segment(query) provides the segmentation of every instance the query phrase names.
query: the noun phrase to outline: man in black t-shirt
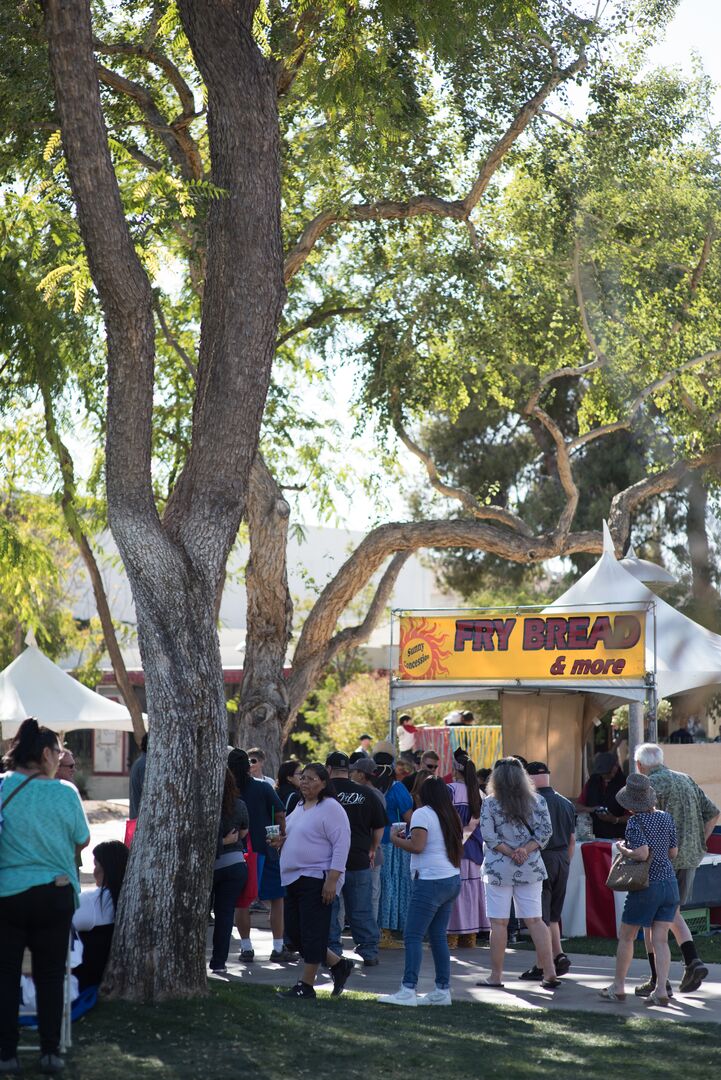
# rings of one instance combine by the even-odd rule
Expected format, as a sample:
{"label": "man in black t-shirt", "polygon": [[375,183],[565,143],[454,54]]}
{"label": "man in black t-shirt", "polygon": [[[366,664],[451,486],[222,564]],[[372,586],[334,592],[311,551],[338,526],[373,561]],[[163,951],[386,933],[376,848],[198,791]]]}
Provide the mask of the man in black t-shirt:
{"label": "man in black t-shirt", "polygon": [[[365,966],[378,965],[378,945],[380,933],[372,908],[372,879],[371,862],[372,856],[381,841],[387,818],[380,800],[369,790],[349,779],[349,756],[337,751],[330,754],[326,762],[338,801],[343,806],[349,819],[351,831],[351,841],[342,893],[346,915],[357,951],[363,958]],[[333,903],[328,948],[342,956],[340,909],[338,896]]]}

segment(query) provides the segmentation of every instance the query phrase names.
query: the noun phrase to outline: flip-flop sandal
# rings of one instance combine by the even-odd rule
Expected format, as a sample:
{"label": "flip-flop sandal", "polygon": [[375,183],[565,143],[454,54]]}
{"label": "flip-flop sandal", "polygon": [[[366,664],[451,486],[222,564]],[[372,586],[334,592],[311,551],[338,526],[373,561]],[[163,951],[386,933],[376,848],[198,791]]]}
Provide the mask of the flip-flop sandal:
{"label": "flip-flop sandal", "polygon": [[597,992],[601,1000],[614,1003],[623,1003],[626,999],[626,994],[620,994],[615,992],[612,987],[607,987]]}
{"label": "flip-flop sandal", "polygon": [[490,981],[490,979],[485,979],[476,983],[476,986],[480,987],[491,988],[504,988],[504,984]]}

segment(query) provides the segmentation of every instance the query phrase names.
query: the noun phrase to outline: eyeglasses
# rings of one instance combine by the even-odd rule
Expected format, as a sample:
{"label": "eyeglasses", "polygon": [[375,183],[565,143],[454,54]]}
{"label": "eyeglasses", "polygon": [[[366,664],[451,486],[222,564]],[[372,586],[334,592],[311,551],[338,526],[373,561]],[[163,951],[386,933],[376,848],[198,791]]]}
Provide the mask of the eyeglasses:
{"label": "eyeglasses", "polygon": [[254,757],[251,757],[249,760],[250,764],[258,764],[260,760]]}
{"label": "eyeglasses", "polygon": [[439,764],[427,762],[423,764],[423,767],[431,771],[433,771],[437,769]]}

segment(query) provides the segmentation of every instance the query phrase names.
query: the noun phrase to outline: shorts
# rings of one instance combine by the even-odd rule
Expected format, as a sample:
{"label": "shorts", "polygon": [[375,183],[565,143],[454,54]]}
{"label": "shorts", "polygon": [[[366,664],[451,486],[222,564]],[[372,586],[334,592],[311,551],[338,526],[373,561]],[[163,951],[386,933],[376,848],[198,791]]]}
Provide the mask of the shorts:
{"label": "shorts", "polygon": [[696,868],[692,869],[678,869],[675,871],[676,879],[679,891],[680,904],[683,905],[689,902],[693,889],[694,881],[696,873]]}
{"label": "shorts", "polygon": [[270,853],[265,856],[259,883],[258,899],[262,901],[268,901],[283,898],[285,894],[285,890],[281,884],[279,857],[271,848]]}
{"label": "shorts", "polygon": [[676,880],[675,878],[657,882],[652,882],[644,889],[627,893],[621,921],[625,924],[649,928],[655,922],[672,922],[679,905],[679,892]]}
{"label": "shorts", "polygon": [[542,920],[547,924],[560,922],[567,886],[570,865],[570,861],[566,850],[560,851],[542,851],[542,858],[548,875],[542,884]]}
{"label": "shorts", "polygon": [[514,904],[516,917],[520,919],[542,918],[542,880],[530,883],[522,883],[511,885],[498,885],[490,883],[484,883],[486,899],[486,912],[489,919],[505,920],[510,918],[511,900]]}

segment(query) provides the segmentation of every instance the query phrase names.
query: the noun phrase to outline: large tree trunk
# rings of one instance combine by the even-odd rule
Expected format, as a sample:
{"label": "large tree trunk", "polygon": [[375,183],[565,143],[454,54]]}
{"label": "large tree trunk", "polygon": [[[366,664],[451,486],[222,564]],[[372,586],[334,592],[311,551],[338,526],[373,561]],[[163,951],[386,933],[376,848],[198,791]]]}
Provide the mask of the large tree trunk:
{"label": "large tree trunk", "polygon": [[289,712],[288,694],[284,672],[286,653],[291,634],[293,609],[287,581],[287,540],[290,507],[259,453],[252,467],[247,507],[250,553],[246,571],[247,617],[246,641],[238,729],[238,743],[245,748],[259,744],[267,754],[266,771],[274,775],[281,758],[283,735]]}
{"label": "large tree trunk", "polygon": [[118,912],[111,960],[105,980],[105,990],[116,997],[148,1001],[202,993],[206,984],[206,928],[227,735],[227,722],[217,633],[214,618],[214,593],[197,572],[170,559],[157,576],[145,574],[133,583],[138,619],[140,647],[146,678],[150,723],[149,746],[141,810]]}
{"label": "large tree trunk", "polygon": [[238,0],[179,1],[180,15],[208,94],[208,129],[212,166],[210,181],[226,194],[212,202],[208,216],[208,254],[191,448],[161,523],[155,506],[151,470],[155,343],[152,292],[130,234],[108,148],[95,67],[89,0],[45,0],[47,34],[65,154],[90,268],[104,310],[108,355],[107,482],[109,519],[133,591],[148,700],[150,744],[142,808],[118,912],[107,983],[113,994],[148,1001],[205,991],[205,947],[209,890],[216,847],[227,725],[214,607],[228,554],[240,524],[266,394],[283,298],[278,117],[273,69],[253,40],[252,25],[257,2]]}

